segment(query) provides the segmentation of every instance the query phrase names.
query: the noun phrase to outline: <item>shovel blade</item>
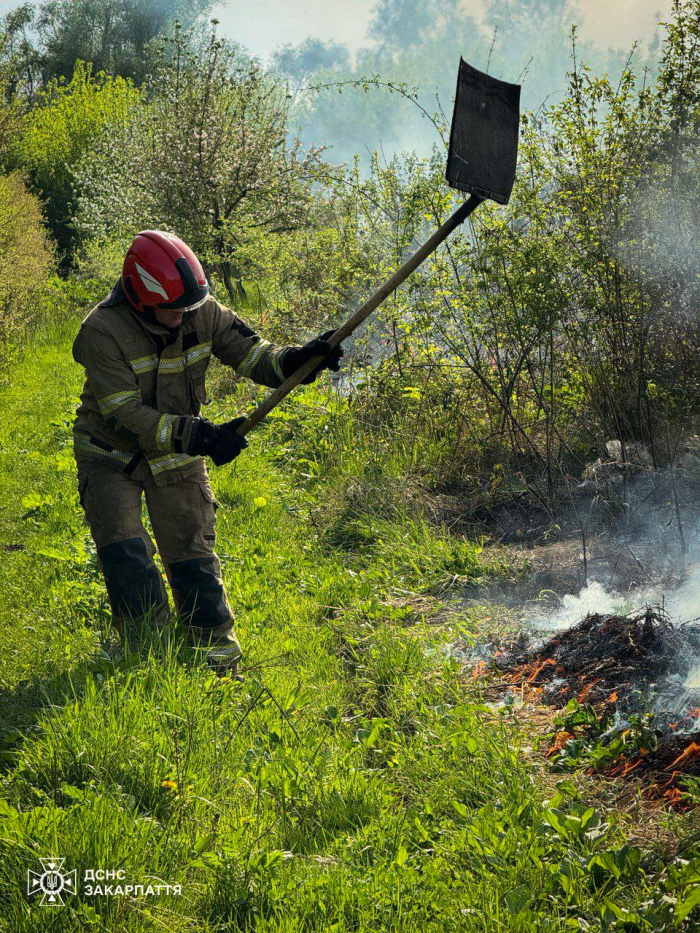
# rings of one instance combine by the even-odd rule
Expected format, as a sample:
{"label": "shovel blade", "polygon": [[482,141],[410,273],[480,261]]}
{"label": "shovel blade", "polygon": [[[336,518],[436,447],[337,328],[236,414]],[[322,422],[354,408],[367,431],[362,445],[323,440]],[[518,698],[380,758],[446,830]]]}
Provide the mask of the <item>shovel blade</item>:
{"label": "shovel blade", "polygon": [[501,81],[479,71],[460,58],[460,62],[446,173],[447,181],[452,187],[501,204],[508,203],[514,182],[518,152],[520,86]]}

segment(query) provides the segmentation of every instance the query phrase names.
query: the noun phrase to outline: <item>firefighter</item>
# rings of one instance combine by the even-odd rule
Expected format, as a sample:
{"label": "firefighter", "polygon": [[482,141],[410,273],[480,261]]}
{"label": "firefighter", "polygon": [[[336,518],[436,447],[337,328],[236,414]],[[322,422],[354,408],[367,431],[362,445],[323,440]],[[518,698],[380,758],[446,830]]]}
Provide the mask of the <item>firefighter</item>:
{"label": "firefighter", "polygon": [[260,337],[246,322],[211,296],[203,268],[191,249],[179,238],[163,231],[144,231],[135,238],[125,257],[121,276],[108,297],[88,313],[73,344],[73,358],[85,368],[86,378],[73,429],[80,501],[94,540],[111,607],[113,623],[123,642],[127,620],[148,618],[161,627],[169,620],[169,605],[163,579],[154,561],[155,547],[141,520],[143,495],[178,613],[195,644],[200,646],[208,662],[218,673],[235,672],[241,655],[214,545],[217,504],[207,475],[206,456],[219,466],[230,463],[248,444],[237,431],[243,417],[215,425],[199,413],[206,400],[205,375],[212,355],[253,382],[275,388],[313,356],[326,356],[305,382],[312,382],[322,369],[338,370],[342,350],[326,343],[332,331],[303,345],[277,346]]}

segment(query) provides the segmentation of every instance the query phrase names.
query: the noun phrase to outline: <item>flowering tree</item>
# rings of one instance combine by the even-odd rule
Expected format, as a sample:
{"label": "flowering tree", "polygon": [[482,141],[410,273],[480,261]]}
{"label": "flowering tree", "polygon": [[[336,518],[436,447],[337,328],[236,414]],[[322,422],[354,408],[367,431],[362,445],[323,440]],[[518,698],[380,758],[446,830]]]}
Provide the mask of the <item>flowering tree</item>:
{"label": "flowering tree", "polygon": [[73,220],[77,192],[73,184],[73,172],[102,129],[124,120],[139,96],[130,81],[102,74],[94,75],[91,65],[77,60],[71,81],[54,80],[37,96],[37,105],[31,109],[24,120],[21,133],[16,134],[11,149],[11,161],[26,171],[32,187],[43,201],[46,221],[64,259],[69,259],[74,245],[75,234]]}
{"label": "flowering tree", "polygon": [[147,85],[142,102],[125,119],[103,131],[80,167],[78,185],[82,193],[78,221],[81,232],[100,241],[126,241],[139,229],[157,226],[173,230],[190,244],[210,270],[219,276],[230,295],[238,293],[251,264],[250,245],[261,231],[272,234],[292,231],[303,224],[311,203],[311,185],[320,172],[319,150],[303,151],[297,137],[290,138],[288,119],[290,99],[285,89],[235,47],[218,38],[214,31],[205,47],[196,47],[178,30],[162,51],[160,63]]}

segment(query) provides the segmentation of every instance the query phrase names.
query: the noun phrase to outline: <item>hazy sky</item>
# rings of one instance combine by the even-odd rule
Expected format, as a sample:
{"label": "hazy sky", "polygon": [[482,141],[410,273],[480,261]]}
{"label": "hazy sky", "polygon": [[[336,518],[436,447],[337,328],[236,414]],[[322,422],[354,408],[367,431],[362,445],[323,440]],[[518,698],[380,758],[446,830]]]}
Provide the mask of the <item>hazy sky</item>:
{"label": "hazy sky", "polygon": [[[286,42],[295,44],[310,36],[343,41],[353,49],[367,42],[366,32],[375,0],[251,0],[228,0],[217,5],[215,12],[225,34],[241,42],[254,54],[264,59],[277,47]],[[603,47],[628,47],[635,39],[649,37],[656,21],[671,9],[672,0],[580,0],[582,37],[590,38]],[[489,0],[461,0],[476,16],[482,12]]]}
{"label": "hazy sky", "polygon": [[[223,32],[246,46],[254,54],[266,59],[273,50],[285,42],[295,44],[310,36],[343,41],[353,50],[367,42],[366,30],[375,0],[224,0],[216,5],[214,14],[221,22]],[[579,0],[582,17],[582,34],[603,47],[627,48],[635,38],[645,38],[652,32],[659,15],[664,16],[671,8],[673,0]],[[465,6],[478,17],[489,0],[461,0]],[[19,5],[20,0],[0,0],[0,12]]]}
{"label": "hazy sky", "polygon": [[344,42],[354,50],[367,41],[366,30],[375,0],[251,0],[228,0],[215,6],[214,13],[221,22],[222,30],[229,36],[241,42],[254,54],[266,58],[277,47],[287,42],[297,44],[309,36],[325,39],[333,38]]}

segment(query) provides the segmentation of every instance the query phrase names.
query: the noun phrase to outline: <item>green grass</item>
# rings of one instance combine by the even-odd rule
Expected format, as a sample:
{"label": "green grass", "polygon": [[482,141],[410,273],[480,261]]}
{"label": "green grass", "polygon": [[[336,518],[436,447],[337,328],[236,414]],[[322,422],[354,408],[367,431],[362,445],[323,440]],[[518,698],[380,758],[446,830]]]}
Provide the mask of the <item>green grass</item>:
{"label": "green grass", "polygon": [[[183,931],[533,931],[666,929],[673,926],[669,895],[687,900],[698,875],[694,862],[661,875],[654,856],[626,844],[621,827],[592,813],[568,780],[549,802],[512,719],[483,705],[443,649],[451,633],[424,608],[445,579],[472,579],[489,571],[478,544],[437,531],[412,513],[344,501],[339,509],[326,506],[321,476],[300,489],[292,439],[281,458],[276,427],[259,431],[235,466],[212,471],[219,509],[219,551],[248,666],[245,683],[218,680],[194,659],[175,633],[145,635],[116,669],[99,656],[109,619],[93,550],[78,506],[70,443],[70,424],[81,377],[68,352],[75,323],[68,322],[32,345],[0,392],[0,455],[3,477],[0,523],[2,782],[0,789],[0,929],[19,933],[36,930]],[[83,888],[62,907],[41,907],[26,895],[26,873],[50,855],[66,859],[65,869],[124,871],[124,885],[181,884],[182,895],[87,897]]]}

